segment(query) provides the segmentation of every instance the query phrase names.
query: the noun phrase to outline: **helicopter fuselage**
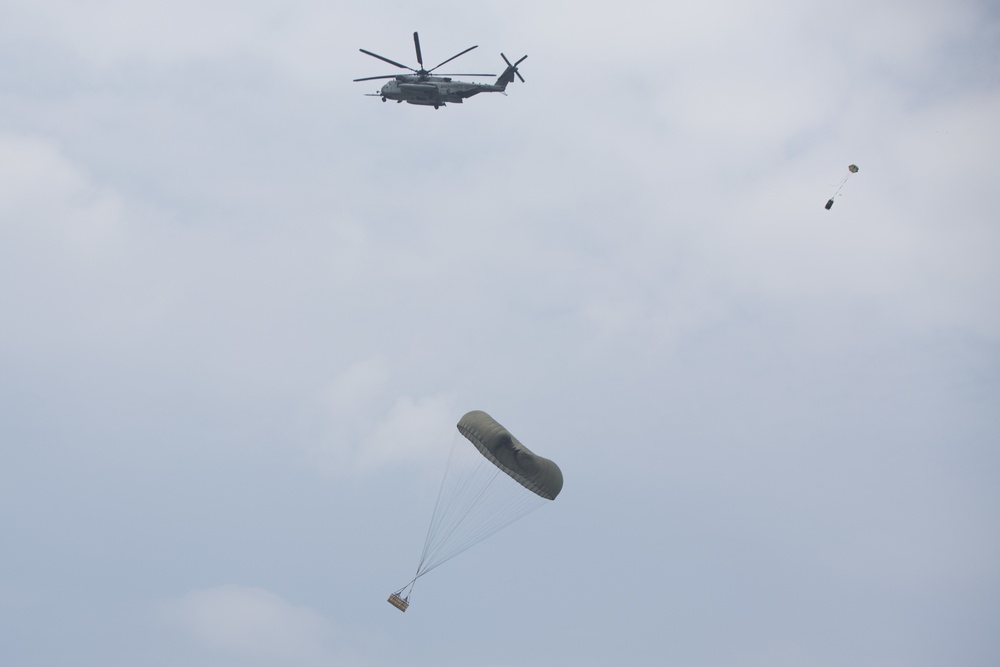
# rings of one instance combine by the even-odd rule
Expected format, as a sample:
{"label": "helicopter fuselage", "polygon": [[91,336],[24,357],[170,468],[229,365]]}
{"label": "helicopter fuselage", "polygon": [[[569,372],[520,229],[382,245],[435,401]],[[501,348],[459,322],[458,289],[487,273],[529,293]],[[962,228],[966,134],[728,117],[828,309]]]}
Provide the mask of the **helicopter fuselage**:
{"label": "helicopter fuselage", "polygon": [[504,88],[497,85],[458,81],[445,77],[426,76],[426,77],[403,75],[392,80],[383,85],[379,93],[383,101],[390,100],[412,104],[439,107],[449,103],[462,103],[465,99],[483,92],[503,92]]}
{"label": "helicopter fuselage", "polygon": [[413,73],[382,76],[363,77],[353,80],[357,82],[384,79],[391,79],[376,93],[367,94],[370,96],[381,97],[383,102],[390,99],[415,105],[432,106],[436,109],[448,103],[461,103],[466,99],[483,92],[505,92],[506,88],[516,77],[524,83],[524,79],[518,71],[517,66],[528,57],[526,55],[513,63],[501,52],[506,68],[493,84],[487,84],[452,80],[451,76],[492,77],[492,74],[440,74],[433,77],[432,72],[445,64],[478,47],[472,46],[429,69],[424,68],[418,33],[414,31],[413,36],[415,52],[419,70],[364,49],[358,49],[364,54]]}

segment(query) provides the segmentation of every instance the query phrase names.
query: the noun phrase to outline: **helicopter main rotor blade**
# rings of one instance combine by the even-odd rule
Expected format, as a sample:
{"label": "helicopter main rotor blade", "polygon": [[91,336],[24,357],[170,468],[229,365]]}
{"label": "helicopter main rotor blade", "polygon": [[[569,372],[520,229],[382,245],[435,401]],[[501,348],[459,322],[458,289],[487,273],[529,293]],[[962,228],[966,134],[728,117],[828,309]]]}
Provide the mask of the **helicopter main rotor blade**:
{"label": "helicopter main rotor blade", "polygon": [[422,55],[419,40],[418,33],[414,31],[413,36],[415,47],[418,64],[423,68]]}
{"label": "helicopter main rotor blade", "polygon": [[352,81],[356,82],[373,80],[382,79],[395,79],[398,75],[385,75],[381,76],[377,76],[369,77],[355,79]]}
{"label": "helicopter main rotor blade", "polygon": [[479,77],[494,77],[498,75],[492,74],[479,73],[475,74],[469,73],[439,73],[438,76],[456,76]]}
{"label": "helicopter main rotor blade", "polygon": [[363,53],[403,69],[408,69],[408,70],[416,72],[413,68],[403,65],[387,58],[372,52],[368,51],[364,49],[358,49]]}
{"label": "helicopter main rotor blade", "polygon": [[443,65],[476,48],[478,48],[478,44],[474,46],[470,47],[446,60],[440,63],[436,66],[427,72],[432,72],[437,69]]}

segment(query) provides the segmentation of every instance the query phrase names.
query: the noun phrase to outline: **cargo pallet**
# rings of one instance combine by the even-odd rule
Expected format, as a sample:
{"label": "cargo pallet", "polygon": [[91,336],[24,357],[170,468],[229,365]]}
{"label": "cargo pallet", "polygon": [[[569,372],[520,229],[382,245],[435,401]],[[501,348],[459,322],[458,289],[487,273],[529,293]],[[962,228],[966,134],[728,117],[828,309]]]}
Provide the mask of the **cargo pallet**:
{"label": "cargo pallet", "polygon": [[398,594],[394,593],[389,596],[388,602],[400,610],[400,611],[405,612],[409,605],[408,600],[403,598],[400,598]]}

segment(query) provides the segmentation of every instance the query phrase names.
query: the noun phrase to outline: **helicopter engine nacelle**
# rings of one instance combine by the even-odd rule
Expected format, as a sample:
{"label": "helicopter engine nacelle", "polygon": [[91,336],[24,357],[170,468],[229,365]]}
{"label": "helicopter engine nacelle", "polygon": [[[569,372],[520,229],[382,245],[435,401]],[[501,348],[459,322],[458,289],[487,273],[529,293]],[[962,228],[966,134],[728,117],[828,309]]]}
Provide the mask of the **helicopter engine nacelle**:
{"label": "helicopter engine nacelle", "polygon": [[405,93],[423,95],[436,95],[438,88],[432,84],[410,83],[400,83],[398,86],[399,90]]}

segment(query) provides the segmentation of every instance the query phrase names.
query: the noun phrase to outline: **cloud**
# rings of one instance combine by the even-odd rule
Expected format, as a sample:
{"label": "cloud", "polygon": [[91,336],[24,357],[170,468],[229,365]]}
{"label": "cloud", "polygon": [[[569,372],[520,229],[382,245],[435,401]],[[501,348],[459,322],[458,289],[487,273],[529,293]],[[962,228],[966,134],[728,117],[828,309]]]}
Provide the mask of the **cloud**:
{"label": "cloud", "polygon": [[351,366],[331,381],[326,391],[326,399],[331,410],[337,414],[346,415],[365,407],[384,390],[389,377],[389,369],[387,361],[382,357],[375,357],[359,361]]}
{"label": "cloud", "polygon": [[225,585],[191,592],[180,598],[163,603],[163,612],[166,619],[202,644],[225,652],[246,656],[294,661],[299,664],[304,660],[320,661],[328,657],[328,644],[331,634],[330,624],[322,615],[306,607],[295,605],[264,589],[234,585]]}
{"label": "cloud", "polygon": [[400,397],[382,421],[378,423],[363,443],[358,454],[358,464],[362,469],[402,463],[420,458],[441,445],[453,431],[454,424],[457,420],[452,400],[447,396],[438,395],[415,399],[408,396]]}
{"label": "cloud", "polygon": [[377,356],[356,362],[335,377],[320,393],[317,403],[324,434],[308,447],[315,463],[330,472],[368,471],[418,460],[446,443],[458,418],[453,398],[449,393],[433,393],[416,396],[398,392],[400,369],[392,367],[385,357]]}
{"label": "cloud", "polygon": [[[16,248],[19,253],[10,253],[10,247],[16,243],[36,244],[36,252],[44,246],[58,250],[60,260],[82,261],[109,246],[121,229],[123,203],[116,193],[97,184],[51,140],[34,136],[3,134],[0,138],[0,230],[10,255],[7,261],[16,261],[28,248]],[[38,261],[36,255],[30,261]],[[51,251],[39,254],[50,255]]]}
{"label": "cloud", "polygon": [[100,183],[66,154],[54,140],[30,135],[0,134],[0,308],[17,315],[8,319],[0,334],[0,349],[17,350],[18,365],[35,362],[44,365],[58,355],[90,345],[103,346],[103,341],[142,317],[146,303],[142,299],[144,276],[128,258],[130,241],[125,202],[118,192]]}

